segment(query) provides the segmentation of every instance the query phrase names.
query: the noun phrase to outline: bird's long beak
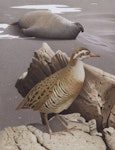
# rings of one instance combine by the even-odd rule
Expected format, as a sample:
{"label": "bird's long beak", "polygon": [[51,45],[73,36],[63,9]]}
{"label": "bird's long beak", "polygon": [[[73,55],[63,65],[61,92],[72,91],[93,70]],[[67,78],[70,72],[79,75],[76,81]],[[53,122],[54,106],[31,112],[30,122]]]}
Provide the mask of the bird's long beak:
{"label": "bird's long beak", "polygon": [[90,53],[90,57],[100,57],[100,55],[92,53]]}

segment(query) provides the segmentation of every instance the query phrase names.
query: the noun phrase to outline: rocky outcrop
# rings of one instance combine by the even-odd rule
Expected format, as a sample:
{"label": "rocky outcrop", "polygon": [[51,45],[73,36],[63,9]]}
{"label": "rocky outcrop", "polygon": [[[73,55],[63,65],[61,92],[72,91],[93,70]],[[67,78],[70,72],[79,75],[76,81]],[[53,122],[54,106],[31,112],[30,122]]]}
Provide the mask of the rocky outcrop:
{"label": "rocky outcrop", "polygon": [[26,126],[10,127],[7,128],[1,131],[0,132],[0,150],[65,150],[63,149],[70,150],[87,150],[85,149],[92,150],[106,150],[106,146],[101,136],[98,136],[101,134],[97,132],[96,127],[95,120],[91,120],[87,123],[84,118],[79,115],[81,114],[73,113],[75,114],[71,114],[62,116],[68,124],[68,128],[72,128],[70,130],[71,133],[64,131],[62,126],[61,125],[55,117],[54,118],[50,120],[50,125],[54,132],[51,136],[47,133],[47,130],[45,126],[40,124],[35,124]]}

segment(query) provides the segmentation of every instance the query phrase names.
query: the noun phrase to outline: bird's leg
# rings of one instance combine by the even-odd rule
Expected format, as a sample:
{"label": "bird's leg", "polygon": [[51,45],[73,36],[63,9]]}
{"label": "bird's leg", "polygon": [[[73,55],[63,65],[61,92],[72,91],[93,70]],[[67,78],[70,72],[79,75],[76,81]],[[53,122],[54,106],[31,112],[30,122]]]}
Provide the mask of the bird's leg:
{"label": "bird's leg", "polygon": [[71,133],[72,135],[74,134],[70,132],[70,128],[69,130],[66,124],[59,115],[60,114],[55,114],[55,115],[61,124],[63,125],[67,132]]}
{"label": "bird's leg", "polygon": [[[40,112],[40,113],[42,124],[46,125],[45,116],[44,118],[45,113]],[[48,120],[54,116],[54,114],[48,114],[48,118],[47,116]]]}
{"label": "bird's leg", "polygon": [[41,120],[43,125],[46,125],[45,114],[45,113],[40,112]]}
{"label": "bird's leg", "polygon": [[59,121],[64,127],[66,129],[68,129],[66,124],[59,115],[60,114],[55,114],[55,115]]}
{"label": "bird's leg", "polygon": [[51,128],[49,124],[48,118],[48,114],[45,113],[44,116],[47,128],[50,135],[51,137],[52,132]]}

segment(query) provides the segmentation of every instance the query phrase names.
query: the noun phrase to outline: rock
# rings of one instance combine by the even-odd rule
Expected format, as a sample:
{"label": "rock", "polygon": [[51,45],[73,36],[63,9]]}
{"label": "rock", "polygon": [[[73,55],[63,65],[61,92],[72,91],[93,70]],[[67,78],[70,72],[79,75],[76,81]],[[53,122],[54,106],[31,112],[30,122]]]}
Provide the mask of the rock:
{"label": "rock", "polygon": [[[110,115],[108,121],[108,126],[113,127],[115,128],[115,106],[114,104],[111,110]],[[114,98],[115,98],[115,97],[114,96]]]}
{"label": "rock", "polygon": [[115,129],[112,127],[108,127],[110,128],[106,128],[102,131],[104,131],[105,139],[107,144],[110,149],[111,150],[115,150]]}
{"label": "rock", "polygon": [[[104,127],[110,126],[115,127],[115,99],[114,101],[115,95],[115,76],[114,76],[99,69],[90,65],[84,64],[85,68],[86,76],[85,80],[84,85],[79,96],[78,97],[70,107],[67,111],[63,112],[64,113],[71,113],[78,112],[83,116],[84,116],[87,121],[91,119],[96,119],[97,125],[99,129],[106,128]],[[66,66],[68,62],[69,58],[66,54],[59,50],[55,53],[53,51],[47,44],[48,43],[43,43],[42,47],[34,53],[34,55],[32,61],[28,70],[23,76],[18,79],[16,83],[16,87],[19,92],[22,96],[25,96],[34,85],[42,80],[47,76]],[[42,119],[43,121],[43,116]]]}
{"label": "rock", "polygon": [[85,120],[85,119],[80,116],[80,114],[75,114],[61,116],[67,121],[68,125],[69,128],[73,128],[71,130],[71,134],[65,131],[64,132],[60,123],[54,118],[50,120],[50,124],[54,132],[51,136],[47,133],[47,130],[45,126],[40,124],[35,124],[26,126],[10,127],[7,128],[1,131],[0,132],[0,150],[47,150],[65,150],[63,149],[70,150],[77,150],[87,150],[85,149],[92,150],[106,150],[106,146],[103,140],[100,136],[95,136],[90,135],[90,128],[88,124]]}

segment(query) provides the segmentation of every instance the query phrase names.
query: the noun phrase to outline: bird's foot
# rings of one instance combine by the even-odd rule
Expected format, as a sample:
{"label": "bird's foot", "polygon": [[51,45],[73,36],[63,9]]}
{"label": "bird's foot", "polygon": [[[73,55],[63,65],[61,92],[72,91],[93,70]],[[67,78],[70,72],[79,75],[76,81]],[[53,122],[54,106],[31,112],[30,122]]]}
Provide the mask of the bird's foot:
{"label": "bird's foot", "polygon": [[72,128],[68,129],[68,127],[65,131],[69,133],[73,136],[75,135],[71,132]]}
{"label": "bird's foot", "polygon": [[50,131],[48,132],[51,140],[51,137],[57,135],[57,134],[62,135],[66,135],[66,133],[68,133],[72,135],[73,136],[74,136],[73,132],[71,130],[75,128],[76,127],[68,128],[66,127],[64,130],[60,131],[56,131],[54,132]]}

